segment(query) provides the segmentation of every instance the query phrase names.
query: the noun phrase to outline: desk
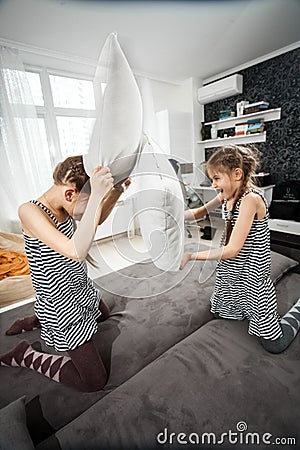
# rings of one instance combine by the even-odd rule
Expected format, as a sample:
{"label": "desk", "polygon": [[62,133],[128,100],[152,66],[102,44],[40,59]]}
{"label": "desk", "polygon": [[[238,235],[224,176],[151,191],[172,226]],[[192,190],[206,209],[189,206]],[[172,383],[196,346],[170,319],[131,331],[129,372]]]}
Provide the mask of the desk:
{"label": "desk", "polygon": [[[211,200],[217,195],[217,191],[211,186],[192,186],[191,188],[198,194],[203,202],[204,203],[206,203]],[[262,191],[264,196],[266,199],[268,206],[270,206],[272,199],[274,185],[275,184],[267,186],[257,188]]]}
{"label": "desk", "polygon": [[269,223],[270,227],[271,235],[271,249],[287,256],[300,262],[300,222],[278,219],[270,219]]}

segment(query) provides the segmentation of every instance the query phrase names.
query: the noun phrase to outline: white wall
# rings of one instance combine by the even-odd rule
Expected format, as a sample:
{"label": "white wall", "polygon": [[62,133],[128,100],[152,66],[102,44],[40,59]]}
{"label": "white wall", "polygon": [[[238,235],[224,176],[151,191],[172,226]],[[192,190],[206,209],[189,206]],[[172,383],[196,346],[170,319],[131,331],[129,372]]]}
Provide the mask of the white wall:
{"label": "white wall", "polygon": [[164,110],[157,112],[157,136],[159,145],[163,148],[166,153],[172,155],[178,162],[193,162],[193,131],[192,127],[193,123],[192,117],[192,113],[188,112]]}
{"label": "white wall", "polygon": [[173,84],[165,82],[155,81],[157,80],[151,80],[152,91],[154,100],[154,106],[155,112],[165,110],[183,112],[192,112],[193,105],[192,104],[192,99],[191,95],[190,88],[188,81],[181,84]]}
{"label": "white wall", "polygon": [[[175,159],[194,162],[194,172],[193,176],[184,176],[185,181],[198,185],[203,179],[202,174],[196,169],[202,168],[200,164],[204,159],[204,150],[201,145],[197,144],[200,139],[200,134],[201,124],[204,120],[204,107],[198,103],[197,96],[197,89],[202,85],[202,81],[197,78],[190,78],[179,84],[173,84],[151,80],[151,85],[155,112],[157,113],[160,123],[158,127],[160,143],[165,143],[166,151],[172,154],[172,144]],[[186,144],[182,147],[190,146],[189,149],[181,151],[174,141],[178,136],[178,132],[181,141]],[[166,127],[165,135],[161,127]],[[178,128],[179,122],[183,125]],[[173,128],[176,127],[177,131]]]}

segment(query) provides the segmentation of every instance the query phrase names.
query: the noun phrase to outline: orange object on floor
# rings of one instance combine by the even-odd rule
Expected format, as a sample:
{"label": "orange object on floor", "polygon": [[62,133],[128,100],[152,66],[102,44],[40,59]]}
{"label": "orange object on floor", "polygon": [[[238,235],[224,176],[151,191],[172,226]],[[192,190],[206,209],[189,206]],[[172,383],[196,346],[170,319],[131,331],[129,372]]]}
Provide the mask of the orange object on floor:
{"label": "orange object on floor", "polygon": [[24,254],[0,249],[0,280],[4,280],[2,279],[13,276],[27,275],[30,274],[30,271],[28,263],[27,256]]}

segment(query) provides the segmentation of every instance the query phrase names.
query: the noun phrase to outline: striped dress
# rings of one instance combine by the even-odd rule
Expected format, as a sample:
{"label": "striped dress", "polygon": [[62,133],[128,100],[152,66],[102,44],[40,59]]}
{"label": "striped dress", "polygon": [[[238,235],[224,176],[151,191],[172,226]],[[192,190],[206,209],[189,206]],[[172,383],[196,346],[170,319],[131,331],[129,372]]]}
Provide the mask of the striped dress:
{"label": "striped dress", "polygon": [[[36,293],[35,312],[41,324],[41,336],[47,345],[54,346],[57,351],[65,351],[72,350],[89,340],[97,330],[97,324],[96,320],[101,314],[98,308],[101,297],[99,292],[87,275],[86,261],[79,262],[66,257],[58,253],[36,238],[29,237],[23,232],[25,243],[25,248],[29,263],[32,281]],[[44,205],[36,200],[30,201],[43,209],[53,221],[60,232],[71,238],[74,232],[74,220],[69,216],[65,221],[60,223]]]}
{"label": "striped dress", "polygon": [[[271,257],[270,252],[270,235],[268,221],[269,217],[268,210],[266,216],[260,220],[254,220],[242,249],[236,257],[218,261],[215,288],[211,300],[211,312],[216,313],[223,318],[240,320],[249,319],[248,333],[267,339],[276,339],[282,336],[280,324],[280,318],[277,313],[277,305],[275,289],[270,278]],[[267,207],[266,201],[259,190],[249,189],[240,198],[237,202],[235,211],[231,219],[233,227],[237,220],[242,199],[250,192],[255,192],[262,197]],[[229,220],[229,213],[226,207],[228,201],[224,199],[225,226]],[[225,245],[225,227],[221,242],[221,246]]]}

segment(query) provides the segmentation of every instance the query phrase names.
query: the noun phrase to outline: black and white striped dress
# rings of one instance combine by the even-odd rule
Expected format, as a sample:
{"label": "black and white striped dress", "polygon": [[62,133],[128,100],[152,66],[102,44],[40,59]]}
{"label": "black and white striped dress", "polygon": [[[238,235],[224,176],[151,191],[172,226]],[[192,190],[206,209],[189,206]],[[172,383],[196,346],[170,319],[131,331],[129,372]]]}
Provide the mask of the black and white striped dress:
{"label": "black and white striped dress", "polygon": [[[271,260],[270,249],[270,235],[268,222],[269,216],[268,209],[266,215],[262,220],[254,220],[242,249],[235,258],[218,261],[215,290],[210,300],[212,313],[217,313],[224,318],[242,320],[246,318],[249,322],[248,334],[256,335],[266,339],[276,339],[282,336],[280,324],[280,318],[277,313],[277,305],[275,289],[270,277]],[[261,192],[254,189],[248,189],[237,202],[235,211],[231,219],[233,227],[237,220],[242,199],[250,192],[255,192],[262,197],[267,207],[267,203]],[[226,199],[223,204],[225,216],[225,226],[229,220],[229,213],[226,208],[227,203]],[[221,247],[225,242],[225,228],[221,242]]]}
{"label": "black and white striped dress", "polygon": [[[41,336],[49,346],[54,346],[57,351],[66,351],[74,349],[89,340],[97,330],[97,324],[96,320],[101,314],[98,308],[101,297],[100,293],[94,286],[92,281],[87,275],[87,266],[85,261],[79,262],[66,257],[56,252],[38,239],[30,237],[23,233],[25,241],[25,248],[29,263],[32,281],[36,293],[35,312],[41,324]],[[37,205],[45,211],[53,221],[57,229],[71,239],[74,232],[74,226],[73,219],[69,216],[65,221],[60,223],[44,205],[36,200],[30,202]]]}

